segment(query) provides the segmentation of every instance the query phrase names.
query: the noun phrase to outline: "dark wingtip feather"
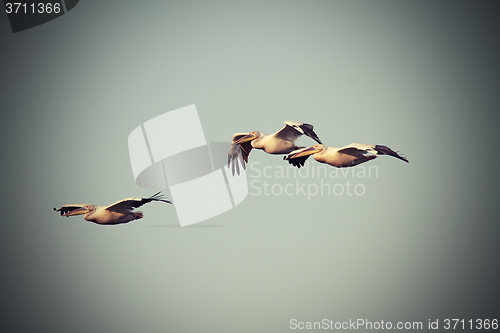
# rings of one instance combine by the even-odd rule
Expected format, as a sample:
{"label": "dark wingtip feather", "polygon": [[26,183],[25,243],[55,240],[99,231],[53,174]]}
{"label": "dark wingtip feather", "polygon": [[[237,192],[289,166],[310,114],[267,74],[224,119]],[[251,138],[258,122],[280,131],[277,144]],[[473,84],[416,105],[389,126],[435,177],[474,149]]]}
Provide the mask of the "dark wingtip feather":
{"label": "dark wingtip feather", "polygon": [[161,201],[167,203],[172,204],[172,202],[164,199],[164,195],[161,194],[161,191],[158,192],[150,197],[144,200],[155,201]]}
{"label": "dark wingtip feather", "polygon": [[290,155],[287,155],[283,157],[283,159],[288,161],[289,163],[295,167],[299,168],[303,167],[306,161],[309,157],[310,155],[303,156],[295,158],[290,158]]}
{"label": "dark wingtip feather", "polygon": [[395,151],[386,146],[382,145],[375,145],[375,147],[374,147],[378,154],[385,155],[389,155],[397,158],[408,163],[409,163],[409,160],[405,157],[399,154]]}
{"label": "dark wingtip feather", "polygon": [[322,144],[321,140],[319,138],[315,132],[314,133],[313,126],[310,124],[308,124],[304,123],[304,124],[300,126],[306,135],[313,139],[320,144]]}

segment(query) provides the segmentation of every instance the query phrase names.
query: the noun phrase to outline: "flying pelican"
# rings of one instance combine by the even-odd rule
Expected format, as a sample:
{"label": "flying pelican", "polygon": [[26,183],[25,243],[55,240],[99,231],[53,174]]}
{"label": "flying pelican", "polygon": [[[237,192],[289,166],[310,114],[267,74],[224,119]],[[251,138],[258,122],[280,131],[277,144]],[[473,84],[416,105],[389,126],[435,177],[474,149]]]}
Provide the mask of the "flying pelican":
{"label": "flying pelican", "polygon": [[109,206],[98,206],[90,204],[68,204],[63,206],[58,209],[54,208],[54,210],[60,212],[61,216],[72,216],[84,214],[83,218],[88,221],[98,224],[102,224],[113,225],[120,224],[143,218],[142,212],[138,211],[133,212],[133,208],[136,208],[153,201],[160,201],[172,204],[171,202],[163,199],[159,192],[148,198],[126,198],[115,203]]}
{"label": "flying pelican", "polygon": [[275,133],[273,134],[269,134],[261,133],[257,131],[253,131],[249,133],[235,133],[232,138],[232,144],[228,156],[228,165],[241,154],[241,158],[248,164],[248,156],[253,148],[257,149],[261,149],[270,154],[287,154],[302,147],[295,146],[296,139],[304,134],[321,144],[321,141],[313,130],[313,126],[309,124],[291,121],[285,121],[285,126]]}
{"label": "flying pelican", "polygon": [[409,163],[408,159],[400,155],[388,147],[381,145],[373,145],[357,143],[354,143],[340,148],[336,147],[327,147],[321,144],[318,144],[308,148],[304,148],[293,151],[283,158],[291,164],[299,168],[304,165],[305,161],[311,155],[313,155],[314,159],[319,162],[328,164],[335,167],[351,167],[368,161],[376,158],[380,155],[389,155]]}

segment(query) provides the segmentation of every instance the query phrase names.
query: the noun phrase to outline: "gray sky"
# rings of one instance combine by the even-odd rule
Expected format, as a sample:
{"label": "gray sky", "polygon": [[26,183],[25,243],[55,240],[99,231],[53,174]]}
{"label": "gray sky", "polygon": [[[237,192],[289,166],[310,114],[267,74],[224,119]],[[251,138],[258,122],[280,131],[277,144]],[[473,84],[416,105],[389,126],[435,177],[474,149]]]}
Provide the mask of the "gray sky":
{"label": "gray sky", "polygon": [[[358,1],[184,2],[81,1],[73,10],[54,21],[13,35],[6,16],[0,14],[0,72],[2,119],[2,192],[4,217],[0,232],[3,295],[0,325],[12,331],[83,332],[95,331],[148,332],[290,332],[290,320],[343,322],[360,318],[375,322],[421,321],[425,332],[429,321],[439,320],[441,330],[445,318],[473,319],[498,317],[498,187],[496,141],[498,136],[499,38],[498,9],[489,2],[447,1]],[[311,123],[326,146],[341,146],[354,142],[386,145],[408,156],[409,164],[387,156],[365,164],[346,177],[265,177],[263,167],[276,172],[288,166],[281,158],[256,151],[250,153],[249,182],[253,181],[248,197],[234,209],[194,226],[180,229],[174,208],[157,202],[143,206],[143,220],[120,226],[98,226],[79,218],[61,218],[51,209],[67,203],[110,204],[122,198],[148,196],[156,192],[135,185],[128,155],[127,138],[134,128],[162,113],[196,103],[207,142],[228,141],[234,132],[275,132],[288,120]],[[361,184],[363,195],[264,195],[264,180],[277,191],[289,184]],[[358,170],[376,166],[377,176],[359,177]],[[304,146],[314,143],[308,138],[299,139]]]}

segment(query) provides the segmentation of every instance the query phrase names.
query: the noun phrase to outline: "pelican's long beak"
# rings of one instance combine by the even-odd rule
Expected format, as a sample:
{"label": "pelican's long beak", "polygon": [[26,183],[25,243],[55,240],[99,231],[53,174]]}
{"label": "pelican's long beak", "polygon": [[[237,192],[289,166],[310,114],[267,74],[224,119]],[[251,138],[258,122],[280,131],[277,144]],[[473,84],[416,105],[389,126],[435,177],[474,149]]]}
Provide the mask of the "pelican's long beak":
{"label": "pelican's long beak", "polygon": [[90,211],[86,208],[82,207],[80,208],[79,208],[64,214],[61,216],[72,216],[85,214],[86,213]]}
{"label": "pelican's long beak", "polygon": [[252,133],[249,134],[244,136],[234,142],[234,144],[238,144],[246,142],[251,141],[257,138],[258,137],[254,134],[250,134]]}
{"label": "pelican's long beak", "polygon": [[296,158],[300,157],[314,154],[320,152],[320,150],[314,147],[310,147],[299,151],[296,153],[288,157],[291,158]]}

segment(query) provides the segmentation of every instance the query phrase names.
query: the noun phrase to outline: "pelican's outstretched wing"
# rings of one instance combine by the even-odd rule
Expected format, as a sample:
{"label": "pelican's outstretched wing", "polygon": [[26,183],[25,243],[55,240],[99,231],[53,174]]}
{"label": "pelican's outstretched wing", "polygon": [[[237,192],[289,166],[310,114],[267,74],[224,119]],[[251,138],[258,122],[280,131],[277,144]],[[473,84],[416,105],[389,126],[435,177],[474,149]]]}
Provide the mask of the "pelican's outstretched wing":
{"label": "pelican's outstretched wing", "polygon": [[305,135],[313,139],[317,142],[321,144],[322,142],[313,130],[313,126],[310,124],[303,123],[291,121],[285,121],[285,126],[274,134],[278,137],[287,141],[293,142],[302,135]]}
{"label": "pelican's outstretched wing", "polygon": [[57,209],[54,206],[53,210],[59,212],[61,216],[67,213],[82,207],[85,205],[83,204],[66,204]]}
{"label": "pelican's outstretched wing", "polygon": [[370,152],[369,150],[365,149],[361,149],[351,146],[350,147],[346,147],[338,150],[338,153],[346,154],[357,158],[363,157],[366,154]]}
{"label": "pelican's outstretched wing", "polygon": [[376,152],[371,148],[362,149],[354,147],[348,147],[337,150],[338,153],[345,154],[353,157],[352,161],[346,162],[342,165],[335,165],[338,167],[350,167],[355,166],[359,164],[364,163],[377,158]]}
{"label": "pelican's outstretched wing", "polygon": [[[240,164],[242,168],[242,169],[246,171],[246,162],[248,161],[247,159],[245,163],[243,150],[241,148],[238,144],[232,144],[229,151],[228,156],[227,167],[231,169],[233,177],[236,174],[240,175]],[[248,155],[245,156],[248,158]]]}
{"label": "pelican's outstretched wing", "polygon": [[126,198],[115,203],[107,207],[106,210],[114,211],[131,210],[153,201],[160,201],[172,204],[172,202],[163,199],[163,196],[159,192],[148,198]]}
{"label": "pelican's outstretched wing", "polygon": [[248,162],[248,156],[253,148],[251,144],[251,141],[243,142],[244,143],[235,144],[234,142],[247,135],[249,134],[247,133],[235,133],[232,138],[232,142],[229,153],[228,154],[228,168],[230,163],[230,162],[235,159],[238,155],[239,151],[240,152],[243,159],[247,164]]}
{"label": "pelican's outstretched wing", "polygon": [[294,166],[300,169],[302,167],[303,167],[306,161],[311,155],[302,156],[300,157],[290,158],[290,155],[287,155],[283,157],[284,160],[288,160],[289,163]]}
{"label": "pelican's outstretched wing", "polygon": [[395,157],[408,163],[409,163],[408,159],[405,157],[399,154],[395,151],[386,146],[382,145],[375,145],[374,149],[377,151],[377,154],[384,155],[389,155]]}
{"label": "pelican's outstretched wing", "polygon": [[300,168],[304,166],[304,165],[307,160],[311,155],[307,155],[298,157],[294,156],[297,155],[301,152],[310,148],[306,147],[300,147],[300,148],[291,152],[283,157],[283,160],[287,160],[291,165],[300,169]]}
{"label": "pelican's outstretched wing", "polygon": [[337,152],[350,155],[356,157],[360,157],[368,153],[379,155],[387,155],[392,156],[408,163],[409,163],[407,158],[399,154],[395,151],[388,147],[383,145],[373,145],[358,143],[353,143],[349,145],[343,147]]}

